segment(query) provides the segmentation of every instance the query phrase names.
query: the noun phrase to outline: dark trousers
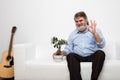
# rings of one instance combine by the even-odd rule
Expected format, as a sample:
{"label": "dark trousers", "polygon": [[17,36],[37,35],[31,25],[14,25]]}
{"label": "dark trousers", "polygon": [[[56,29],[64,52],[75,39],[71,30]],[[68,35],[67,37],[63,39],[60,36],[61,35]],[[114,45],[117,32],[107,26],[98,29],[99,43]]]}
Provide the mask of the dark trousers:
{"label": "dark trousers", "polygon": [[67,55],[67,62],[70,75],[70,80],[82,80],[81,75],[81,69],[80,62],[92,62],[92,67],[91,80],[97,80],[100,73],[102,69],[105,58],[105,53],[101,50],[97,50],[99,51],[96,51],[93,55],[85,57],[83,57],[74,53],[71,53]]}

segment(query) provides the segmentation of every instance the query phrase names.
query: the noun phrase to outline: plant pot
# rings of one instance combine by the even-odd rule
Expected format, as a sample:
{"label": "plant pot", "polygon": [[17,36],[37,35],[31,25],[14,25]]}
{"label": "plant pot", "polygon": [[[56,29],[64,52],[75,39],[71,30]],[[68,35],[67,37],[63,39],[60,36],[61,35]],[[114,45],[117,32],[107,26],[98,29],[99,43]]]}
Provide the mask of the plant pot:
{"label": "plant pot", "polygon": [[63,55],[53,55],[53,57],[54,61],[59,62],[63,61]]}

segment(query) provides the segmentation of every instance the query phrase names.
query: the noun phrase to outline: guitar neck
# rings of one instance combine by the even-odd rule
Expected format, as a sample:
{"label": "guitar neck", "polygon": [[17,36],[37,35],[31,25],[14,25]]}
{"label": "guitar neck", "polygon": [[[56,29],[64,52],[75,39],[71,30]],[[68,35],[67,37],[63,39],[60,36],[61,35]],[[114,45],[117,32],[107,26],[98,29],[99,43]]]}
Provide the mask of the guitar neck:
{"label": "guitar neck", "polygon": [[8,56],[11,56],[12,47],[13,39],[14,34],[16,30],[16,26],[13,26],[11,33],[10,44],[9,45]]}
{"label": "guitar neck", "polygon": [[11,56],[12,47],[13,41],[14,32],[13,34],[12,32],[11,37],[9,46],[8,55],[9,56]]}

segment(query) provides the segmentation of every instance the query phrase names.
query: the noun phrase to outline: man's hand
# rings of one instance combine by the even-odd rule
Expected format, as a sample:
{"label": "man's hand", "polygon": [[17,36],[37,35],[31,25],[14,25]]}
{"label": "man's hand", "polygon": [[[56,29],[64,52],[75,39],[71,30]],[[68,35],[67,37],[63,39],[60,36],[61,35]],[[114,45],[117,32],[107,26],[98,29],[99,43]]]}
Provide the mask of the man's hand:
{"label": "man's hand", "polygon": [[96,30],[96,25],[95,21],[90,20],[91,24],[92,25],[88,27],[88,30],[93,34],[97,33],[96,32],[95,28]]}
{"label": "man's hand", "polygon": [[61,53],[64,57],[65,56],[68,54],[64,51],[61,51]]}

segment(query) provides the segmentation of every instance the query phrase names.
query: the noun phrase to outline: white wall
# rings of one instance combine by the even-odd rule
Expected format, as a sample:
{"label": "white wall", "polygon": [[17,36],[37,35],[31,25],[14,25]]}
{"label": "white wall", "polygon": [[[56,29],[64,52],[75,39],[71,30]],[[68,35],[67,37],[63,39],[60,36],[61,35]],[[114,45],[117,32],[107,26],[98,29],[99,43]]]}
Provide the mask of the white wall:
{"label": "white wall", "polygon": [[52,36],[57,36],[61,38],[67,39],[71,31],[75,28],[74,23],[73,17],[75,13],[82,10],[83,11],[85,11],[88,16],[89,20],[96,20],[97,24],[97,27],[101,28],[101,29],[103,32],[106,39],[107,40],[111,40],[119,42],[120,38],[119,36],[118,38],[118,34],[120,34],[119,28],[120,26],[119,22],[120,16],[119,17],[120,12],[120,8],[119,5],[120,1],[118,0],[0,0],[0,57],[3,52],[3,51],[8,50],[8,47],[10,38],[11,30],[12,26],[17,26],[17,30],[15,34],[13,44],[23,43],[27,43],[32,42],[40,44],[41,48],[41,52],[47,51],[45,52],[51,54],[53,47],[50,42]]}

